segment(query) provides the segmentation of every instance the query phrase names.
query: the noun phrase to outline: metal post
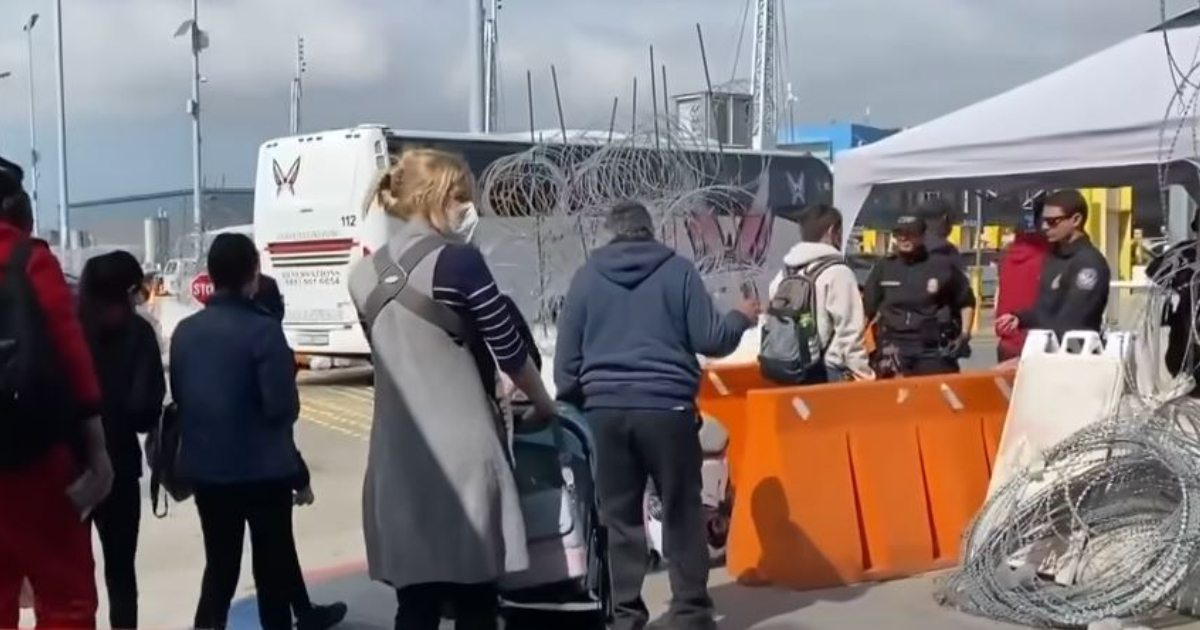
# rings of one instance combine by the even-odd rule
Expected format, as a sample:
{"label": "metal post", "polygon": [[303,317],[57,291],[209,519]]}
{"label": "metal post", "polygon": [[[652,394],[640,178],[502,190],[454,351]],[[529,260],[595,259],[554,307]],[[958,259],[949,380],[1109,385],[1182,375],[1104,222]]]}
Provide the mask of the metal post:
{"label": "metal post", "polygon": [[773,148],[776,143],[776,98],[775,94],[776,68],[775,40],[776,30],[776,0],[757,0],[755,27],[755,41],[753,61],[753,126],[752,147],[756,150]]}
{"label": "metal post", "polygon": [[199,0],[192,0],[191,44],[192,48],[192,97],[190,111],[192,117],[193,187],[193,224],[197,237],[197,256],[202,245],[200,241],[203,230],[203,215],[202,206],[203,194],[202,175],[200,83],[201,79],[199,54],[202,48],[202,33],[198,24],[198,8]]}
{"label": "metal post", "polygon": [[65,252],[70,249],[70,238],[68,174],[68,164],[66,126],[65,93],[62,18],[62,0],[55,0],[54,10],[56,59],[58,156],[58,196],[59,244],[60,250]]}
{"label": "metal post", "polygon": [[291,111],[289,127],[291,135],[299,135],[301,126],[301,115],[303,92],[303,75],[306,71],[306,62],[303,37],[297,37],[296,58],[296,66],[291,88]]}
{"label": "metal post", "polygon": [[28,97],[29,119],[30,149],[31,153],[30,172],[31,179],[29,187],[33,218],[33,231],[35,235],[39,234],[40,224],[38,207],[39,191],[39,175],[38,170],[39,156],[37,148],[34,66],[33,43],[33,30],[39,18],[38,14],[33,14],[23,29],[27,36],[28,74]]}
{"label": "metal post", "polygon": [[490,7],[484,22],[483,67],[484,71],[483,90],[483,133],[491,133],[495,131],[498,123],[498,102],[499,98],[498,75],[498,12],[501,6],[499,0],[489,0]]}
{"label": "metal post", "polygon": [[468,44],[468,53],[473,69],[470,89],[469,130],[474,133],[483,133],[485,126],[485,109],[484,102],[486,97],[485,84],[485,64],[484,55],[485,17],[482,0],[468,0],[469,8],[470,34]]}

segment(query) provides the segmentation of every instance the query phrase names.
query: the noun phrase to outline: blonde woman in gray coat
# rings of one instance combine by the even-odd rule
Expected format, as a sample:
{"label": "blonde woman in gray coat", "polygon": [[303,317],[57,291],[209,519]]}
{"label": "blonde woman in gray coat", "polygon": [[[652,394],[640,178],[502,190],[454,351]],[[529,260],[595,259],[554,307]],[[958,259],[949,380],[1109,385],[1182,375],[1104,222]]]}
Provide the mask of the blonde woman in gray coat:
{"label": "blonde woman in gray coat", "polygon": [[555,409],[514,323],[521,317],[501,296],[480,251],[468,243],[479,219],[473,200],[475,185],[469,168],[460,156],[427,148],[406,151],[379,185],[378,201],[388,215],[403,222],[386,247],[351,270],[350,289],[371,342],[375,372],[375,407],[364,493],[364,526],[370,576],[397,589],[396,630],[436,630],[444,606],[453,606],[458,630],[494,630],[497,626],[497,579],[528,566],[525,529],[507,450],[507,437],[493,398],[498,367],[534,404],[533,416],[550,417]]}

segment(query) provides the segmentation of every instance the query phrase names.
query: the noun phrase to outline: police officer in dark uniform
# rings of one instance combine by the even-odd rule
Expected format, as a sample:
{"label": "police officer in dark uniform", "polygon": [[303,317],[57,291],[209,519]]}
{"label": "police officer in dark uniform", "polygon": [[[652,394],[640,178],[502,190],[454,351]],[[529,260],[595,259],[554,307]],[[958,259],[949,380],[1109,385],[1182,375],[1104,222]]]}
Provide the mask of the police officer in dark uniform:
{"label": "police officer in dark uniform", "polygon": [[938,256],[947,258],[955,267],[965,274],[966,272],[960,251],[949,239],[951,228],[953,208],[948,200],[938,198],[927,200],[918,206],[918,215],[924,219],[926,225],[925,246],[931,256]]}
{"label": "police officer in dark uniform", "polygon": [[[922,217],[906,215],[899,218],[893,232],[894,252],[875,265],[864,285],[864,306],[867,319],[876,323],[876,361],[880,376],[912,376],[959,372],[958,358],[970,339],[968,327],[973,320],[975,300],[965,274],[946,257],[931,255],[925,244],[926,226]],[[958,312],[957,323],[953,323],[941,314],[949,310]]]}
{"label": "police officer in dark uniform", "polygon": [[[918,208],[918,213],[924,220],[926,225],[925,246],[931,257],[943,257],[962,274],[970,287],[970,280],[960,250],[949,239],[955,208],[947,199],[935,198],[924,201]],[[961,310],[945,305],[939,313],[942,322],[949,330],[957,331],[962,329]],[[970,344],[961,344],[958,359],[970,358]],[[972,290],[972,308],[977,307],[976,298]]]}
{"label": "police officer in dark uniform", "polygon": [[1088,213],[1087,202],[1077,190],[1065,189],[1049,195],[1043,204],[1042,230],[1053,249],[1043,262],[1037,301],[1033,308],[1014,314],[1003,315],[997,321],[998,330],[1004,331],[1016,329],[1051,329],[1060,339],[1065,332],[1076,330],[1101,331],[1110,290],[1110,272],[1108,264],[1102,253],[1094,247],[1084,230]]}

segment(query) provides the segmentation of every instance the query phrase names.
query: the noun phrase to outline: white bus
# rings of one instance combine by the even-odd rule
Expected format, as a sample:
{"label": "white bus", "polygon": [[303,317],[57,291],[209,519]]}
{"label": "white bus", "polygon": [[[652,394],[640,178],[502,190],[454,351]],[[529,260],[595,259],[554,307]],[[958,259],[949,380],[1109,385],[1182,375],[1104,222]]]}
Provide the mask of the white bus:
{"label": "white bus", "polygon": [[[379,212],[363,212],[373,187],[390,154],[411,146],[426,146],[450,150],[463,155],[478,176],[496,159],[528,150],[533,143],[509,137],[451,133],[394,131],[382,126],[362,126],[270,140],[259,151],[255,189],[254,236],[261,253],[263,272],[275,277],[286,300],[285,332],[295,351],[309,355],[359,357],[370,354],[346,285],[349,268],[387,242],[390,221]],[[818,159],[805,155],[726,150],[719,177],[730,183],[755,183],[765,167],[769,175],[767,206],[773,213],[829,199],[832,186],[828,167]],[[687,254],[707,258],[734,257],[751,265],[776,264],[797,236],[788,230],[782,239],[773,239],[775,218],[769,213],[739,218],[732,230],[717,221],[700,221],[687,227]],[[510,293],[528,317],[535,315],[539,289],[532,244],[522,241],[510,224],[530,219],[486,217],[476,237],[503,289]],[[582,141],[580,147],[596,146],[596,142]]]}

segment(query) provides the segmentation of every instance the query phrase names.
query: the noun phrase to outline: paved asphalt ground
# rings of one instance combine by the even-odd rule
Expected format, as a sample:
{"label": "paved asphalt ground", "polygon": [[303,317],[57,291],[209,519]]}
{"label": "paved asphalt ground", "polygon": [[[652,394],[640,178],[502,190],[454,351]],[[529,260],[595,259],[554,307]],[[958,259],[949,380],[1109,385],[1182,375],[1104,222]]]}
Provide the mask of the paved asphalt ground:
{"label": "paved asphalt ground", "polygon": [[[297,441],[312,469],[317,504],[296,512],[296,531],[299,549],[315,601],[345,600],[352,606],[345,629],[391,629],[395,600],[389,590],[369,582],[363,574],[360,496],[371,422],[372,390],[364,378],[321,375],[302,387],[303,410]],[[932,601],[933,579],[919,579],[830,591],[796,593],[765,589],[749,589],[730,584],[728,576],[720,570],[713,572],[713,590],[724,630],[812,629],[851,630],[877,628],[936,630],[1002,628],[1006,626],[941,610]],[[196,603],[204,561],[200,529],[193,503],[172,505],[166,518],[156,519],[145,502],[138,560],[143,628],[188,628]],[[257,628],[253,605],[253,582],[248,555],[244,561],[238,601],[231,619],[231,629]],[[670,593],[664,575],[653,575],[646,584],[647,601],[656,614],[663,611]],[[965,368],[982,369],[994,363],[994,340],[982,335],[974,342],[976,352]],[[101,626],[107,627],[102,593]],[[103,584],[102,567],[97,567],[98,583]]]}

